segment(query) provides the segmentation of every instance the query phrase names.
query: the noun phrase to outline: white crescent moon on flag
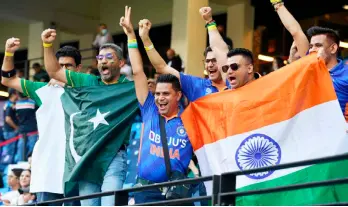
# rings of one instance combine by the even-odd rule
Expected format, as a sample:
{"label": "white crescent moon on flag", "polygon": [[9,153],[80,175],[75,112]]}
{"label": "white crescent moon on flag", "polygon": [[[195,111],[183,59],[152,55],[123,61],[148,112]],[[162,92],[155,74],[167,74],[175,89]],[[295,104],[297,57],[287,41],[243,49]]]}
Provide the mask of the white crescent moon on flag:
{"label": "white crescent moon on flag", "polygon": [[71,129],[69,141],[69,146],[71,153],[71,154],[74,159],[76,163],[81,159],[81,156],[78,155],[75,149],[73,141],[74,135],[74,131],[73,120],[74,116],[81,113],[82,112],[77,112],[70,115],[70,121]]}

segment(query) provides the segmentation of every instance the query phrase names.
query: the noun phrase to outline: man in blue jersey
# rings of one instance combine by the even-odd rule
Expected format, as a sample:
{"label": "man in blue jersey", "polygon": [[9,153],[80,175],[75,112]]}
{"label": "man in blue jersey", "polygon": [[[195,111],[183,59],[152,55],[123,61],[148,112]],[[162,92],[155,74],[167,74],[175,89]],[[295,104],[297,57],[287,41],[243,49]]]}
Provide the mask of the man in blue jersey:
{"label": "man in blue jersey", "polygon": [[309,52],[317,52],[319,57],[323,58],[331,76],[341,109],[344,115],[347,122],[348,122],[348,65],[345,65],[344,62],[337,57],[338,55],[340,39],[338,32],[328,28],[324,28],[315,26],[310,28],[307,32],[310,40]]}
{"label": "man in blue jersey", "polygon": [[[168,145],[170,162],[172,173],[181,174],[184,178],[189,164],[192,157],[192,147],[185,130],[180,116],[183,110],[180,101],[182,94],[179,80],[176,76],[169,74],[159,76],[156,82],[156,87],[154,95],[148,90],[146,76],[143,70],[143,64],[136,40],[134,30],[130,20],[130,8],[126,7],[126,11],[125,16],[120,19],[120,24],[128,38],[128,48],[130,60],[132,67],[134,80],[136,89],[136,93],[144,125],[140,148],[139,156],[137,185],[145,185],[168,181],[169,179],[166,173],[166,170],[160,133],[160,127],[159,120],[161,116],[165,119],[165,123],[166,137]],[[165,200],[165,196],[160,188],[134,193],[135,203],[143,203],[155,201]],[[141,25],[139,31],[143,31]]]}
{"label": "man in blue jersey", "polygon": [[[157,73],[164,74],[171,74],[175,76],[180,79],[181,86],[184,94],[190,102],[192,102],[201,97],[209,94],[217,92],[222,91],[228,88],[228,83],[223,80],[221,73],[218,67],[217,60],[213,51],[211,47],[207,47],[204,53],[205,58],[204,62],[206,71],[208,71],[209,79],[184,74],[179,72],[175,69],[167,65],[166,63],[156,50],[153,45],[149,36],[149,32],[151,28],[151,22],[146,19],[139,21],[139,34],[143,42],[148,56]],[[227,49],[225,55],[226,55],[228,51],[228,46]]]}

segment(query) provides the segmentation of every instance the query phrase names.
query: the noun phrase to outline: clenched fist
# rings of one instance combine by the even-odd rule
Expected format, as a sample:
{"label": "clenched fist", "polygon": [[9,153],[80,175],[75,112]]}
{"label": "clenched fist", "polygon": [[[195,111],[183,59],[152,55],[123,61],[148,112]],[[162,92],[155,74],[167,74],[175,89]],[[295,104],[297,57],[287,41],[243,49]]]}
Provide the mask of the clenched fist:
{"label": "clenched fist", "polygon": [[52,29],[47,29],[43,31],[41,37],[43,42],[49,44],[54,42],[56,38],[56,30]]}
{"label": "clenched fist", "polygon": [[151,28],[151,22],[147,19],[142,19],[144,20],[140,20],[139,25],[139,35],[144,41],[144,39],[148,39],[149,37],[149,32]]}
{"label": "clenched fist", "polygon": [[5,52],[14,53],[20,46],[20,39],[12,37],[13,38],[8,39],[6,42],[5,48]]}
{"label": "clenched fist", "polygon": [[203,19],[207,22],[211,21],[212,19],[212,9],[209,7],[202,7],[199,11]]}

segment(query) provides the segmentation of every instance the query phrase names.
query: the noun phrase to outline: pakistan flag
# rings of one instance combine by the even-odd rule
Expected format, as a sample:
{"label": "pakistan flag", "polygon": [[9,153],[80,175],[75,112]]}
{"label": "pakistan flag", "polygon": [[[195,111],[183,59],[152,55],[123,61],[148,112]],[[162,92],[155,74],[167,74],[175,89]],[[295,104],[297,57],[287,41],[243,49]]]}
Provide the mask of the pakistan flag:
{"label": "pakistan flag", "polygon": [[66,144],[65,172],[64,173],[65,194],[69,195],[72,189],[74,188],[78,181],[82,180],[98,184],[102,184],[103,178],[109,165],[117,153],[122,144],[128,144],[131,126],[138,109],[138,103],[135,94],[134,82],[128,82],[119,84],[100,86],[94,86],[75,88],[66,88],[61,98],[63,105],[65,116]]}

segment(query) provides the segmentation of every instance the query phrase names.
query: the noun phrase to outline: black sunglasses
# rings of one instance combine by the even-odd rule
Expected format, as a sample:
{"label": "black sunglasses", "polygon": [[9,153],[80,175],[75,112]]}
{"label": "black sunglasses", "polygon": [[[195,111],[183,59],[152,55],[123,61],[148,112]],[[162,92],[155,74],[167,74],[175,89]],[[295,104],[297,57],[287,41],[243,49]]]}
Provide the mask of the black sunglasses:
{"label": "black sunglasses", "polygon": [[234,71],[238,70],[239,66],[237,63],[234,63],[230,65],[226,65],[222,66],[222,70],[225,74],[227,72],[230,67],[233,71]]}

